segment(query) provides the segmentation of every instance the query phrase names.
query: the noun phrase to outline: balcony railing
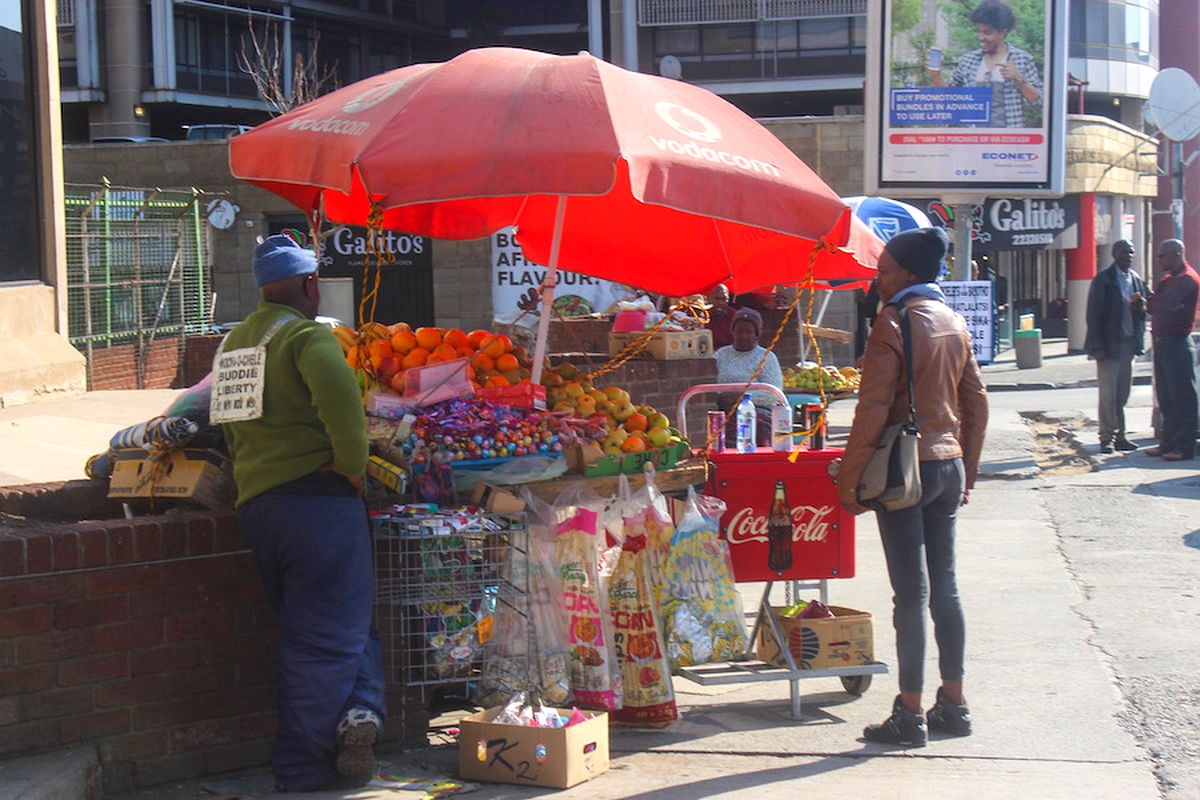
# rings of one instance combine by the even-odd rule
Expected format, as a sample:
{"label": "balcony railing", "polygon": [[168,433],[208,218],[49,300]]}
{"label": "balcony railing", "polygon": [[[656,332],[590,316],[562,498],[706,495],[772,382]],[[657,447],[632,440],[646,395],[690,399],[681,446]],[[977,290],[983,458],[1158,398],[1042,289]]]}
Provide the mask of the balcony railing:
{"label": "balcony railing", "polygon": [[866,0],[638,0],[638,24],[645,27],[672,25],[725,24],[841,16],[862,15],[866,14]]}

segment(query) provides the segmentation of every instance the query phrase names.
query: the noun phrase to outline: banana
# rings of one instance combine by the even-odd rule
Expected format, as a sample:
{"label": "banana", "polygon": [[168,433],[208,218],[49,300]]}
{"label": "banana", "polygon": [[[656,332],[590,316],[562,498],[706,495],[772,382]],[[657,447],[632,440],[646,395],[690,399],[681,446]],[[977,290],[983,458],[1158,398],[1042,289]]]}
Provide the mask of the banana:
{"label": "banana", "polygon": [[377,322],[364,322],[360,327],[358,333],[364,339],[368,341],[380,339],[391,339],[391,334],[387,327]]}
{"label": "banana", "polygon": [[344,353],[348,353],[349,349],[355,344],[356,338],[356,333],[350,327],[340,325],[333,328],[333,333],[338,340],[342,348]]}

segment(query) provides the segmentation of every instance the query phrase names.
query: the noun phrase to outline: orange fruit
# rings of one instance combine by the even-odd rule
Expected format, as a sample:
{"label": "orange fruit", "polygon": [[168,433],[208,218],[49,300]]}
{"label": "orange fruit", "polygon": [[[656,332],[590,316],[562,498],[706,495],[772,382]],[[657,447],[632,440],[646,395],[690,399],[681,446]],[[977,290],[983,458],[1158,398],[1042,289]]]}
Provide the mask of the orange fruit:
{"label": "orange fruit", "polygon": [[369,342],[367,351],[372,362],[376,363],[385,356],[394,354],[389,341],[380,339]]}
{"label": "orange fruit", "polygon": [[442,343],[442,333],[441,329],[432,327],[420,327],[415,332],[416,341],[418,346],[428,351],[433,350]]}
{"label": "orange fruit", "polygon": [[495,359],[509,352],[512,346],[511,341],[508,337],[502,334],[493,334],[484,340],[478,349]]}
{"label": "orange fruit", "polygon": [[486,380],[485,387],[506,387],[510,385],[508,380],[503,375],[493,375]]}
{"label": "orange fruit", "polygon": [[415,336],[409,330],[401,330],[393,334],[390,340],[391,347],[397,353],[404,356],[417,346],[417,341]]}
{"label": "orange fruit", "polygon": [[517,358],[511,353],[504,353],[495,359],[495,368],[502,372],[508,372],[519,369],[520,364]]}
{"label": "orange fruit", "polygon": [[626,453],[641,452],[647,449],[646,441],[639,437],[635,436],[628,436],[621,446],[621,450]]}
{"label": "orange fruit", "polygon": [[635,412],[626,419],[624,425],[625,429],[630,432],[646,430],[648,421],[646,416],[640,412]]}
{"label": "orange fruit", "polygon": [[467,340],[469,345],[477,349],[478,349],[484,340],[491,336],[491,332],[481,329],[476,329],[467,334]]}
{"label": "orange fruit", "polygon": [[347,350],[346,357],[347,362],[352,369],[357,369],[361,368],[360,353],[358,346],[356,345]]}
{"label": "orange fruit", "polygon": [[405,370],[425,365],[430,354],[429,351],[423,348],[417,347],[404,356],[402,362],[402,366]]}
{"label": "orange fruit", "polygon": [[443,343],[455,348],[460,348],[469,344],[467,334],[460,329],[456,328],[451,328],[446,331],[442,338]]}
{"label": "orange fruit", "polygon": [[410,326],[405,322],[399,322],[386,326],[389,331],[393,335],[400,332],[411,332]]}
{"label": "orange fruit", "polygon": [[439,361],[446,361],[456,359],[460,357],[458,351],[453,347],[444,343],[435,347],[431,352],[431,356],[437,356]]}
{"label": "orange fruit", "polygon": [[471,366],[477,371],[487,371],[495,368],[495,362],[491,357],[484,353],[477,353],[472,357]]}
{"label": "orange fruit", "polygon": [[456,348],[456,350],[458,357],[472,359],[476,353],[475,349],[467,345]]}

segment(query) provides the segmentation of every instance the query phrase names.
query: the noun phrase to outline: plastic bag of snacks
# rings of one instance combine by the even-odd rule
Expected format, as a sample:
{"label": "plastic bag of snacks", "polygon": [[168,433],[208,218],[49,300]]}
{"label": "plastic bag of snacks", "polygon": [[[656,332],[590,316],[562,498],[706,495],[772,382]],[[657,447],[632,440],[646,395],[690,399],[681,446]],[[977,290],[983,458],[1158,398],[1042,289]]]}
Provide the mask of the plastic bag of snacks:
{"label": "plastic bag of snacks", "polygon": [[646,496],[642,493],[631,495],[627,478],[623,473],[620,477],[615,523],[618,527],[615,537],[622,545],[608,587],[615,653],[622,679],[622,707],[610,714],[613,723],[662,727],[678,717],[670,673],[663,644],[663,628],[651,575],[652,537],[659,534],[655,509],[642,505]]}
{"label": "plastic bag of snacks", "polygon": [[580,706],[611,711],[621,707],[621,672],[615,665],[607,585],[601,574],[602,550],[606,548],[605,533],[601,520],[604,503],[583,481],[573,482],[557,499],[552,509],[556,533],[554,555],[561,583],[563,605],[567,614],[567,635],[571,685]]}
{"label": "plastic bag of snacks", "polygon": [[736,590],[728,545],[720,535],[718,521],[724,512],[725,504],[717,498],[697,495],[693,487],[689,489],[686,511],[677,528],[664,573],[662,604],[668,658],[673,666],[684,666],[731,659],[741,655],[747,645],[741,604]]}

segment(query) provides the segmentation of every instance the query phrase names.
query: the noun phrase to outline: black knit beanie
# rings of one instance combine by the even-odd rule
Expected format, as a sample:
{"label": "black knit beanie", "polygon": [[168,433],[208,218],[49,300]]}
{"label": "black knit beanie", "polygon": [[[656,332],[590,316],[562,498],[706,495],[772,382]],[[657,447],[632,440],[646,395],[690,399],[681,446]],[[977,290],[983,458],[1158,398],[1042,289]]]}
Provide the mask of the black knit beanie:
{"label": "black knit beanie", "polygon": [[936,280],[949,246],[949,240],[944,230],[940,226],[904,231],[894,236],[885,244],[885,250],[895,261],[899,265],[917,277],[920,281],[928,283]]}

